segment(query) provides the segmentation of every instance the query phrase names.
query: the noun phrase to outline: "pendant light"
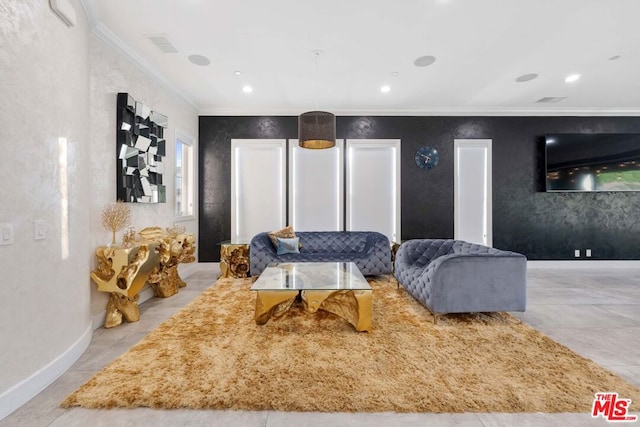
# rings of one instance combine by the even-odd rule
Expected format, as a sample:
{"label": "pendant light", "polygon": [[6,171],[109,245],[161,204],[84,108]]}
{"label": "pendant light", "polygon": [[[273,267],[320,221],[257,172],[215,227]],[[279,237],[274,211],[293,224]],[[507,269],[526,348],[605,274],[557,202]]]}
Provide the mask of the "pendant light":
{"label": "pendant light", "polygon": [[[318,149],[330,148],[335,146],[336,134],[336,126],[335,115],[331,113],[323,111],[309,111],[300,115],[298,121],[298,134],[299,146],[303,148]],[[317,95],[318,58],[322,51],[319,50],[314,50],[316,70],[316,97]]]}

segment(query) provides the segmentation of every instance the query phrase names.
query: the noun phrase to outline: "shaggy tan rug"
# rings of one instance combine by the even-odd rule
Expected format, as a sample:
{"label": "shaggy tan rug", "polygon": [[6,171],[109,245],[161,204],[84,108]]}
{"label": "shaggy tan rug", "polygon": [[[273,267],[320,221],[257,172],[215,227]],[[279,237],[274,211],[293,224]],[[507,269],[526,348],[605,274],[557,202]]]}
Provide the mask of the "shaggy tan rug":
{"label": "shaggy tan rug", "polygon": [[111,408],[117,407],[190,408],[346,412],[589,412],[596,392],[616,391],[622,397],[640,403],[640,390],[507,314],[449,315],[433,325],[431,315],[402,289],[398,290],[392,276],[369,280],[373,289],[373,331],[358,333],[346,321],[328,313],[309,314],[296,306],[283,317],[258,327],[253,320],[255,296],[250,290],[250,279],[222,279],[124,354],[102,370],[63,402],[62,407]]}

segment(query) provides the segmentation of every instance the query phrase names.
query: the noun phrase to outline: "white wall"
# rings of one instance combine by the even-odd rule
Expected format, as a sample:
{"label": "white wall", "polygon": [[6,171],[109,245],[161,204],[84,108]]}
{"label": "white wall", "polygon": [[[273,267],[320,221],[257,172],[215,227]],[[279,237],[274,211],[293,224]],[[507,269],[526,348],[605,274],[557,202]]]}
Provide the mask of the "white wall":
{"label": "white wall", "polygon": [[[137,231],[149,226],[169,227],[173,225],[175,218],[174,214],[175,194],[174,178],[175,168],[175,128],[192,137],[195,142],[192,152],[197,153],[198,117],[197,111],[182,99],[165,89],[153,80],[132,62],[95,34],[91,34],[89,41],[90,87],[90,99],[91,107],[90,116],[91,142],[90,159],[92,172],[90,210],[91,214],[90,232],[92,248],[88,250],[92,255],[95,248],[111,241],[111,232],[104,229],[101,224],[101,215],[104,204],[116,201],[116,164],[115,155],[116,133],[116,100],[118,92],[126,92],[152,109],[168,116],[169,124],[165,134],[167,143],[163,181],[167,187],[167,203],[153,204],[130,204],[133,215],[133,225]],[[92,283],[91,288],[91,314],[95,315],[104,311],[108,300],[108,294],[98,292]],[[181,222],[189,231],[197,235],[197,219]],[[92,260],[91,268],[95,268],[95,261]],[[116,237],[121,242],[121,232]],[[193,206],[197,206],[196,199]]]}
{"label": "white wall", "polygon": [[[14,224],[15,244],[0,247],[0,419],[23,396],[28,394],[32,383],[26,380],[35,375],[53,380],[65,357],[73,359],[87,347],[91,334],[89,271],[91,255],[90,228],[90,169],[88,159],[92,143],[89,137],[89,97],[88,26],[82,7],[77,0],[72,1],[78,13],[78,23],[70,29],[49,9],[49,2],[41,0],[1,0],[0,9],[0,222]],[[44,220],[47,228],[46,240],[34,240],[34,220]],[[67,138],[67,156],[61,159],[60,137]]]}
{"label": "white wall", "polygon": [[[132,205],[135,229],[156,225],[167,227],[174,223],[174,137],[176,128],[193,137],[197,145],[198,115],[190,105],[158,84],[115,49],[91,33],[85,12],[79,0],[70,0],[77,13],[77,24],[70,29],[51,11],[47,0],[1,0],[0,6],[0,184],[0,223],[12,223],[15,230],[15,244],[0,247],[0,420],[65,371],[85,349],[91,338],[93,316],[105,310],[107,296],[96,291],[88,275],[95,266],[94,252],[96,247],[110,241],[109,232],[101,228],[100,219],[103,205],[116,199],[115,154],[116,93],[126,92],[168,117],[166,170],[167,204]],[[44,220],[47,227],[47,239],[35,241],[34,220]],[[182,223],[190,232],[197,233],[197,218]],[[64,145],[58,140],[66,137],[67,156],[61,160]]]}

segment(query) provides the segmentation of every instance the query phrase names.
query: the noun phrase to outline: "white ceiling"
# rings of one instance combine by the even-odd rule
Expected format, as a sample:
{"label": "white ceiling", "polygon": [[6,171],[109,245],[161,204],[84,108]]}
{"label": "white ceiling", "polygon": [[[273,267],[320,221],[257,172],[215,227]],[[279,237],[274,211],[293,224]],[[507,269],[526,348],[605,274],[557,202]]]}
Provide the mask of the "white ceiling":
{"label": "white ceiling", "polygon": [[[337,114],[529,114],[640,114],[640,0],[237,0],[83,0],[95,33],[131,57],[159,81],[191,102],[201,114],[297,114],[312,109],[328,110]],[[165,34],[180,52],[163,54],[146,36],[154,34]],[[415,58],[431,54],[437,61],[428,67],[414,66]],[[194,53],[211,59],[208,66],[193,65],[187,58]],[[549,104],[536,103],[542,97],[567,97],[559,103]],[[518,84],[515,79],[527,73],[538,73],[537,79]],[[565,76],[575,73],[583,75],[576,83],[564,83]],[[242,86],[251,84],[253,92],[245,95]],[[384,95],[379,89],[385,83],[392,89]],[[313,50],[323,51],[316,61]]]}

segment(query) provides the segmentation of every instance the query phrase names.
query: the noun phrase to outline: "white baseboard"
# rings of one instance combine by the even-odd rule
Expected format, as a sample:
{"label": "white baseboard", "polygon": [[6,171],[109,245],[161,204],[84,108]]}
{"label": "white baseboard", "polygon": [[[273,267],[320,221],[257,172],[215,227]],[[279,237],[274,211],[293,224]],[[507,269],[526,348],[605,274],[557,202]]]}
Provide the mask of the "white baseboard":
{"label": "white baseboard", "polygon": [[623,260],[619,261],[615,260],[542,260],[538,261],[534,260],[529,260],[526,266],[530,269],[608,269],[631,268],[640,268],[640,260]]}
{"label": "white baseboard", "polygon": [[96,314],[92,317],[92,330],[96,331],[95,330],[103,326],[106,319],[106,309]]}
{"label": "white baseboard", "polygon": [[89,324],[84,333],[64,352],[44,367],[37,371],[27,378],[0,395],[0,421],[41,392],[69,369],[81,356],[90,344],[93,330]]}

